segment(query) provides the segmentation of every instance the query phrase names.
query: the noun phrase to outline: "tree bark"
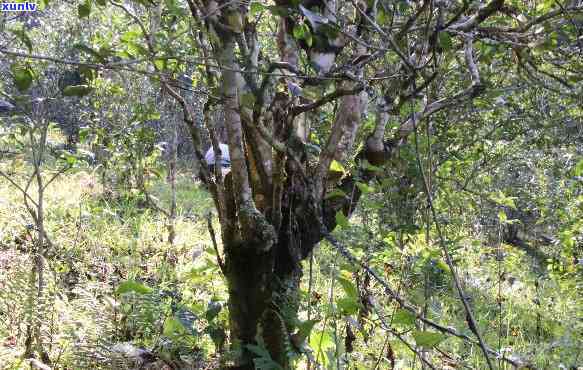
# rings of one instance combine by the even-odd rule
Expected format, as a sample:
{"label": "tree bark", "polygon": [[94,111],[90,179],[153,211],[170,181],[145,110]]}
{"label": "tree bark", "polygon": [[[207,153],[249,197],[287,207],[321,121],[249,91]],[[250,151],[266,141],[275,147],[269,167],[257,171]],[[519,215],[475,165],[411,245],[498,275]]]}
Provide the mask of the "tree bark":
{"label": "tree bark", "polygon": [[301,261],[306,258],[322,237],[316,223],[305,216],[309,211],[308,185],[291,175],[284,184],[283,205],[278,229],[272,240],[273,246],[268,249],[247,238],[245,242],[226,244],[225,249],[226,258],[225,271],[229,289],[229,301],[231,333],[231,340],[234,345],[242,349],[242,357],[237,369],[254,369],[252,362],[255,355],[245,347],[250,344],[258,344],[258,338],[264,343],[273,360],[285,369],[290,368],[288,352],[293,349],[290,343],[290,335],[294,329],[292,324],[296,318],[299,307],[299,290],[302,273]]}

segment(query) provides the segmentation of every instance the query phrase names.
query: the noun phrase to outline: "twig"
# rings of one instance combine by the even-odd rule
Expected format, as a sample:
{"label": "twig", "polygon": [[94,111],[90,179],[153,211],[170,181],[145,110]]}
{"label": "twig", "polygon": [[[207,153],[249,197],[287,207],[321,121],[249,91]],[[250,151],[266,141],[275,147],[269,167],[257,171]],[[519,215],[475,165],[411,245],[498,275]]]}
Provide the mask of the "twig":
{"label": "twig", "polygon": [[42,189],[45,190],[57,177],[65,172],[71,168],[71,165],[66,165],[55,173],[44,185]]}
{"label": "twig", "polygon": [[410,71],[415,72],[416,68],[411,64],[409,60],[400,49],[396,43],[392,36],[383,31],[381,27],[372,19],[356,4],[354,0],[351,1],[356,10],[357,9],[361,16],[367,20],[375,29],[378,33],[388,40],[390,45],[392,49],[401,59],[403,63]]}
{"label": "twig", "polygon": [[218,245],[217,246],[216,236],[212,223],[211,213],[210,212],[206,215],[208,231],[211,237],[212,242],[214,250],[215,250],[217,258],[217,262],[222,273],[223,273],[224,276],[226,272],[224,263],[219,252]]}
{"label": "twig", "polygon": [[335,101],[337,98],[348,95],[354,95],[360,93],[365,87],[361,85],[353,89],[338,89],[331,93],[324,96],[320,99],[314,102],[308,104],[304,104],[293,107],[292,111],[292,115],[296,116],[300,114],[317,108],[328,103]]}

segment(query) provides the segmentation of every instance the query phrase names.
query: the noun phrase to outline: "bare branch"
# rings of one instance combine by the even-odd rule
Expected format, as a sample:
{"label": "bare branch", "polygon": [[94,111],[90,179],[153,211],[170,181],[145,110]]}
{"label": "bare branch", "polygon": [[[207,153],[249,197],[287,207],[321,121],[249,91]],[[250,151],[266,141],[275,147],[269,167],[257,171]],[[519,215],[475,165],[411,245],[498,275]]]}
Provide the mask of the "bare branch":
{"label": "bare branch", "polygon": [[300,114],[317,108],[321,106],[334,101],[338,98],[344,96],[351,95],[355,95],[359,93],[364,90],[364,86],[360,85],[352,89],[337,89],[333,92],[324,96],[320,99],[315,102],[299,105],[292,108],[292,115],[296,116]]}
{"label": "bare branch", "polygon": [[42,189],[43,190],[45,190],[57,177],[72,167],[70,165],[66,165],[55,173],[44,185]]}
{"label": "bare branch", "polygon": [[516,29],[508,30],[510,32],[515,31],[513,32],[518,32],[522,33],[527,31],[534,26],[561,15],[570,13],[574,13],[583,12],[583,4],[578,6],[562,7],[563,8],[553,11],[549,12],[536,18],[532,20],[526,24]]}
{"label": "bare branch", "polygon": [[225,266],[219,251],[217,243],[216,236],[212,223],[211,213],[209,212],[206,217],[208,230],[211,237],[212,243],[216,254],[217,262],[221,271],[224,275],[226,271]]}
{"label": "bare branch", "polygon": [[393,51],[400,57],[402,62],[409,70],[414,71],[417,69],[411,64],[409,60],[400,49],[392,36],[383,31],[381,27],[372,19],[356,4],[354,0],[351,1],[356,10],[357,9],[361,16],[369,22],[377,32],[385,38],[389,43]]}
{"label": "bare branch", "polygon": [[500,9],[504,4],[504,0],[493,0],[485,6],[478,10],[476,14],[461,22],[450,25],[448,28],[449,29],[461,31],[468,31],[480,24]]}
{"label": "bare branch", "polygon": [[470,72],[471,79],[472,83],[472,87],[478,88],[481,84],[479,72],[475,62],[474,63],[473,50],[473,38],[470,36],[466,36],[464,42],[464,47],[465,57],[466,63]]}

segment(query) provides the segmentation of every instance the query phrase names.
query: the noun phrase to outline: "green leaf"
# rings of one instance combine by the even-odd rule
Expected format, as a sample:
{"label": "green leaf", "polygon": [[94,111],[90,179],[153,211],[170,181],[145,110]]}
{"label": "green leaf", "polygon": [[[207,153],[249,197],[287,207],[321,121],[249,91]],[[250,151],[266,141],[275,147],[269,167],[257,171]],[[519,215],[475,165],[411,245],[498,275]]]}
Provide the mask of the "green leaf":
{"label": "green leaf", "polygon": [[13,75],[14,82],[17,88],[20,92],[24,92],[31,86],[33,79],[33,74],[31,70],[27,67],[21,66],[16,64],[12,64],[10,68]]}
{"label": "green leaf", "polygon": [[574,176],[579,176],[583,175],[583,159],[576,164],[573,170]]}
{"label": "green leaf", "polygon": [[343,277],[337,277],[337,280],[348,297],[354,298],[358,298],[358,291],[354,283],[351,281]]}
{"label": "green leaf", "polygon": [[331,163],[330,168],[330,172],[334,172],[345,173],[345,170],[342,164],[339,162],[335,160],[334,159]]}
{"label": "green leaf", "polygon": [[91,3],[88,1],[90,0],[87,0],[83,3],[78,5],[78,14],[79,18],[84,18],[89,17],[91,10]]}
{"label": "green leaf", "polygon": [[451,272],[451,270],[447,264],[446,262],[441,259],[438,259],[436,263],[436,267],[447,273]]}
{"label": "green leaf", "polygon": [[337,225],[343,228],[345,228],[349,226],[349,222],[347,218],[342,211],[338,211],[335,216],[335,220]]}
{"label": "green leaf", "polygon": [[138,42],[128,42],[127,45],[127,49],[130,54],[135,56],[136,55],[140,55],[145,56],[149,54],[149,53],[148,49],[143,46],[142,43]]}
{"label": "green leaf", "polygon": [[452,42],[451,36],[446,32],[440,32],[438,36],[439,42],[439,46],[445,51],[451,49],[453,43]]}
{"label": "green leaf", "polygon": [[316,320],[308,320],[301,322],[298,326],[298,332],[297,337],[299,341],[299,343],[303,343],[310,334],[314,326],[318,321]]}
{"label": "green leaf", "polygon": [[240,105],[243,107],[247,108],[252,109],[255,103],[256,99],[254,94],[250,92],[249,92],[242,94],[240,98]]}
{"label": "green leaf", "polygon": [[551,9],[554,2],[551,0],[542,0],[544,1],[539,1],[536,7],[536,11],[541,13],[545,13],[549,11]]}
{"label": "green leaf", "polygon": [[162,71],[166,69],[166,60],[164,59],[156,59],[155,58],[154,63],[157,69]]}
{"label": "green leaf", "polygon": [[376,172],[382,172],[383,169],[380,167],[372,165],[371,163],[366,160],[363,160],[362,164],[363,168],[367,170],[367,171]]}
{"label": "green leaf", "polygon": [[343,197],[341,198],[346,198],[348,197],[346,193],[343,191],[339,189],[335,189],[326,194],[326,195],[324,199],[326,200],[336,198]]}
{"label": "green leaf", "polygon": [[389,18],[385,12],[381,9],[380,8],[377,14],[377,23],[382,26],[387,24]]}
{"label": "green leaf", "polygon": [[127,280],[129,281],[122,282],[118,287],[116,291],[116,294],[123,294],[127,293],[132,292],[139,294],[148,294],[152,292],[152,288],[133,280]]}
{"label": "green leaf", "polygon": [[21,29],[10,30],[10,32],[14,34],[27,48],[29,52],[32,52],[33,45],[31,40],[26,32],[23,28],[19,28]]}
{"label": "green leaf", "polygon": [[251,16],[255,16],[258,13],[265,10],[267,8],[260,2],[251,2],[250,7],[250,14]]}
{"label": "green leaf", "polygon": [[74,155],[66,151],[65,150],[62,154],[62,159],[64,159],[69,166],[73,166],[77,161],[77,157]]}
{"label": "green leaf", "polygon": [[95,0],[98,5],[103,7],[107,5],[107,1],[105,0]]}
{"label": "green leaf", "polygon": [[559,239],[565,248],[570,251],[574,247],[575,243],[575,239],[571,230],[565,230],[559,233]]}
{"label": "green leaf", "polygon": [[433,347],[437,345],[441,342],[446,339],[446,336],[440,333],[425,331],[413,331],[412,335],[417,345],[422,347],[429,348]]}
{"label": "green leaf", "polygon": [[310,340],[310,346],[316,354],[316,361],[320,358],[325,361],[327,359],[323,356],[327,349],[329,349],[335,346],[335,343],[332,334],[327,329],[322,331],[316,331],[311,335]]}
{"label": "green leaf", "polygon": [[500,205],[512,208],[512,209],[516,209],[516,206],[514,201],[515,197],[510,197],[505,195],[502,191],[498,191],[497,193],[491,195],[490,198],[491,200]]}
{"label": "green leaf", "polygon": [[374,192],[374,188],[365,183],[359,182],[357,182],[356,185],[363,194],[368,194]]}
{"label": "green leaf", "polygon": [[261,370],[282,370],[284,369],[271,358],[270,354],[264,346],[260,346],[250,344],[245,346],[247,349],[257,355],[258,357],[253,359],[254,364],[256,369]]}
{"label": "green leaf", "polygon": [[79,130],[79,142],[81,143],[85,143],[87,140],[89,136],[90,132],[90,128],[86,127],[81,127]]}
{"label": "green leaf", "polygon": [[164,322],[163,333],[165,336],[170,337],[176,336],[178,334],[182,334],[185,330],[184,326],[182,324],[178,319],[174,317],[170,317]]}
{"label": "green leaf", "polygon": [[223,307],[222,306],[219,302],[215,301],[211,301],[208,305],[207,311],[205,312],[205,316],[206,320],[210,322],[211,321],[219,314]]}
{"label": "green leaf", "polygon": [[392,322],[395,324],[399,324],[407,326],[411,326],[415,324],[416,319],[414,314],[409,311],[403,309],[399,309],[395,314]]}
{"label": "green leaf", "polygon": [[124,43],[128,43],[135,42],[139,37],[140,39],[141,31],[137,28],[129,28],[131,29],[127,31],[120,36],[120,40]]}
{"label": "green leaf", "polygon": [[92,88],[87,85],[69,85],[71,86],[66,86],[63,90],[63,95],[66,96],[76,96],[81,97],[87,95],[93,91],[93,88]]}
{"label": "green leaf", "polygon": [[310,34],[309,32],[305,38],[306,43],[308,47],[311,47],[313,44],[313,38],[311,33]]}
{"label": "green leaf", "polygon": [[301,24],[296,24],[293,28],[293,34],[294,38],[299,39],[303,39],[305,31],[303,25]]}
{"label": "green leaf", "polygon": [[353,298],[354,297],[344,297],[337,300],[336,303],[344,315],[353,315],[357,313],[360,307],[360,304],[358,300]]}

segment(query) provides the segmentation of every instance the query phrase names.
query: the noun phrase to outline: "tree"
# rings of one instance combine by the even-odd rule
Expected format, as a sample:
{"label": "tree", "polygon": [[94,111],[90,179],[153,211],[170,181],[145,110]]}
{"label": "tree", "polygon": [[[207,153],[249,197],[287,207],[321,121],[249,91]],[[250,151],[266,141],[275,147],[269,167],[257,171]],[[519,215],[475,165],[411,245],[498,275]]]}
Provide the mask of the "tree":
{"label": "tree", "polygon": [[[289,367],[288,351],[293,348],[290,337],[298,330],[299,285],[302,273],[301,262],[308,257],[316,245],[357,208],[359,200],[368,183],[383,176],[393,156],[432,115],[454,112],[478,97],[514,86],[501,71],[516,68],[522,81],[572,97],[580,92],[580,72],[573,61],[580,49],[580,3],[562,4],[546,0],[533,5],[497,0],[485,2],[431,1],[410,2],[310,0],[296,1],[278,0],[273,5],[205,0],[188,0],[186,6],[178,1],[159,2],[136,1],[144,6],[110,1],[110,5],[118,9],[133,22],[116,46],[88,51],[94,68],[119,69],[143,57],[149,67],[133,70],[153,76],[182,107],[200,165],[200,177],[209,188],[217,208],[225,257],[223,270],[229,286],[230,339],[241,346],[240,369],[251,369],[257,353],[255,345],[264,343],[271,359],[285,369]],[[217,158],[221,155],[214,121],[208,119],[211,108],[223,110],[232,169],[224,179],[219,170],[210,174],[205,163],[201,138],[203,129],[207,129]],[[197,76],[205,80],[209,94],[205,114],[205,127],[198,126],[192,106],[176,91],[185,87],[176,81],[181,65],[200,64]],[[85,1],[78,8],[81,18],[90,16],[92,1]],[[376,119],[363,119],[370,102],[375,104]],[[117,55],[128,59],[128,63],[112,60],[114,47],[119,47]],[[8,56],[31,57],[22,53],[0,50]],[[275,43],[269,38],[277,28]],[[329,126],[318,123],[320,115]],[[472,329],[471,310],[467,315]],[[18,84],[20,74],[13,72]],[[183,44],[173,44],[179,38]]]}

